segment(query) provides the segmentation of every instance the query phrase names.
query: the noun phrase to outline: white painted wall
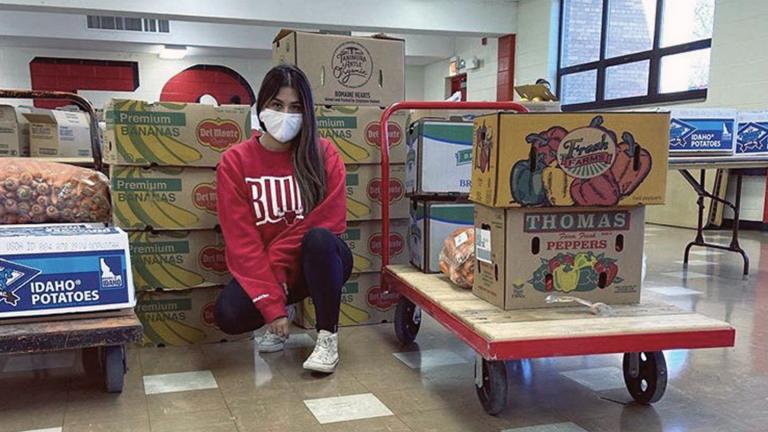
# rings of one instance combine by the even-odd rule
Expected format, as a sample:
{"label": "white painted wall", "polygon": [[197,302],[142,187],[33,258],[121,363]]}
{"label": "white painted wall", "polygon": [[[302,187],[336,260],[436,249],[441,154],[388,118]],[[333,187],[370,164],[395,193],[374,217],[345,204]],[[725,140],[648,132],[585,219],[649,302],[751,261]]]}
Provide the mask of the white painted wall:
{"label": "white painted wall", "polygon": [[446,78],[449,73],[449,64],[448,60],[445,60],[427,65],[424,68],[424,80],[423,84],[424,94],[424,99],[429,101],[442,100],[446,99]]}
{"label": "white painted wall", "polygon": [[[546,79],[556,87],[558,38],[559,0],[519,0],[518,7],[518,18],[516,38],[515,63],[515,70],[514,77],[515,85],[530,84],[541,78]],[[520,97],[515,94],[515,98]]]}
{"label": "white painted wall", "polygon": [[424,100],[424,78],[425,68],[422,66],[406,66],[405,77],[406,75],[406,83],[405,96],[407,100]]}
{"label": "white painted wall", "polygon": [[[467,71],[467,100],[472,101],[496,101],[496,95],[498,64],[498,38],[488,38],[485,47],[481,42],[481,38],[458,37],[456,41],[455,55],[468,60],[472,57],[477,57],[480,62],[479,68]],[[424,96],[426,100],[442,100],[446,98],[446,79],[449,75],[449,63],[447,59],[442,61],[430,64],[425,67],[424,80]]]}

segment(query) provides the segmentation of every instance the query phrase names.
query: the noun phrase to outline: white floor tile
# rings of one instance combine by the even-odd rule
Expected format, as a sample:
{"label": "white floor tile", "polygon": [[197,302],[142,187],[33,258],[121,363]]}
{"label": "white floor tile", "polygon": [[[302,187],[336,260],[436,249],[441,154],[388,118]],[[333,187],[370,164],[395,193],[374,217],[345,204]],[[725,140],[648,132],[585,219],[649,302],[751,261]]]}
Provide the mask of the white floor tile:
{"label": "white floor tile", "polygon": [[702,295],[701,291],[693,290],[688,288],[677,286],[673,286],[671,287],[656,287],[648,288],[648,290],[657,293],[667,296],[681,296],[698,295]]}
{"label": "white floor tile", "polygon": [[285,345],[285,349],[304,348],[311,348],[315,346],[315,341],[309,334],[303,333],[297,334],[292,334]]}
{"label": "white floor tile", "polygon": [[392,354],[410,368],[424,370],[436,367],[467,363],[469,361],[466,358],[452,351],[444,349],[431,349],[427,350],[402,352]]}
{"label": "white floor tile", "polygon": [[74,366],[77,357],[77,353],[73,351],[57,352],[33,354],[14,355],[7,357],[5,364],[3,368],[3,372],[20,372],[46,369],[67,368]]}
{"label": "white floor tile", "polygon": [[[697,260],[693,259],[693,260],[689,259],[688,264],[690,266],[698,266],[714,264],[714,263],[709,261],[703,260]],[[684,260],[680,260],[675,262],[678,264],[684,264]]]}
{"label": "white floor tile", "polygon": [[674,278],[691,279],[696,279],[709,278],[712,276],[705,274],[696,272],[688,271],[676,271],[672,272],[665,272],[661,273],[661,275]]}
{"label": "white floor tile", "polygon": [[356,420],[387,416],[393,415],[392,411],[383,404],[377,397],[370,393],[353,395],[305,400],[304,402],[307,407],[312,413],[320,424],[334,423],[338,422]]}
{"label": "white floor tile", "polygon": [[717,251],[708,249],[703,249],[705,250],[694,250],[690,251],[690,255],[705,256],[715,256],[724,254],[724,252]]}
{"label": "white floor tile", "polygon": [[531,426],[509,429],[504,430],[501,432],[589,432],[574,423],[570,422],[566,422],[564,423],[547,424],[541,425]]}
{"label": "white floor tile", "polygon": [[153,375],[144,376],[144,381],[145,395],[196,390],[211,389],[218,388],[217,382],[210,370],[176,373]]}
{"label": "white floor tile", "polygon": [[601,391],[625,387],[622,370],[615,367],[603,367],[599,368],[593,368],[576,370],[561,372],[562,375],[594,391]]}
{"label": "white floor tile", "polygon": [[665,229],[663,228],[652,226],[646,225],[645,228],[645,232],[658,232],[665,231]]}
{"label": "white floor tile", "polygon": [[60,432],[62,431],[62,427],[55,427],[51,428],[48,428],[31,430],[23,431],[24,432]]}

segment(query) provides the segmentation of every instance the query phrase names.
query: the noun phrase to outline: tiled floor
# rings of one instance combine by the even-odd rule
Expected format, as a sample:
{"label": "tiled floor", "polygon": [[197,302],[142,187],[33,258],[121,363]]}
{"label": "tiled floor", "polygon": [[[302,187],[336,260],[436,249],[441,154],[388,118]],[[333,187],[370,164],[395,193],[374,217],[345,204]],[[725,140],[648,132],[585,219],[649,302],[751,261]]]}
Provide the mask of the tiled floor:
{"label": "tiled floor", "polygon": [[768,271],[768,235],[746,232],[743,244],[752,259],[752,276],[746,281],[741,278],[741,261],[737,255],[695,249],[696,269],[685,274],[680,263],[684,246],[694,232],[653,226],[653,235],[646,238],[649,270],[644,299],[670,303],[733,323],[737,330],[736,348],[666,352],[670,382],[665,398],[652,407],[633,405],[620,380],[621,355],[540,359],[510,363],[511,385],[509,409],[495,418],[483,413],[474,391],[473,351],[426,316],[415,346],[399,347],[390,324],[341,329],[341,364],[336,374],[323,378],[302,370],[301,363],[312,350],[311,334],[295,338],[285,352],[255,356],[252,341],[187,347],[129,350],[125,391],[120,396],[102,393],[97,382],[81,371],[79,355],[0,357],[0,431],[177,431],[181,432],[268,431],[384,431],[645,432],[668,431],[725,432],[768,431]]}

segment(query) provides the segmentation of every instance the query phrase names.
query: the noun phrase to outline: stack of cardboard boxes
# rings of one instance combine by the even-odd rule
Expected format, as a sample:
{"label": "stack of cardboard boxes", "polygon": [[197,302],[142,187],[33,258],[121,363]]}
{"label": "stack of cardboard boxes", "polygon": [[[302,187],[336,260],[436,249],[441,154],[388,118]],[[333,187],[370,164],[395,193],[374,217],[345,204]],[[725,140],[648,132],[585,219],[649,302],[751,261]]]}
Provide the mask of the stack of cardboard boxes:
{"label": "stack of cardboard boxes", "polygon": [[[343,236],[354,256],[353,274],[343,288],[340,326],[391,321],[397,299],[380,291],[381,249],[381,193],[379,120],[385,106],[404,99],[404,41],[379,36],[370,38],[287,31],[282,31],[276,37],[273,46],[273,60],[277,63],[296,64],[308,77],[312,86],[319,134],[335,145],[345,162],[346,172],[348,230]],[[390,119],[388,130],[390,144],[391,180],[389,185],[392,202],[390,209],[391,230],[390,245],[392,263],[404,263],[408,261],[407,251],[408,205],[405,196],[405,164],[406,160],[405,113],[400,111]],[[305,327],[314,327],[314,306],[308,298],[301,305],[297,319],[298,324]]]}
{"label": "stack of cardboard boxes", "polygon": [[538,113],[522,114],[498,113],[475,118],[472,183],[470,198],[475,204],[476,265],[473,292],[479,297],[504,309],[547,307],[545,299],[549,294],[565,294],[609,304],[636,303],[640,300],[645,205],[664,204],[668,155],[669,113]]}
{"label": "stack of cardboard boxes", "polygon": [[206,105],[173,103],[148,103],[142,101],[113,99],[105,108],[105,162],[109,163],[112,188],[113,222],[128,231],[134,280],[138,300],[136,310],[144,326],[146,344],[178,345],[217,341],[229,338],[216,328],[213,319],[213,305],[222,285],[230,280],[225,261],[223,239],[217,228],[215,168],[222,152],[250,136],[250,107],[236,105],[215,107]]}

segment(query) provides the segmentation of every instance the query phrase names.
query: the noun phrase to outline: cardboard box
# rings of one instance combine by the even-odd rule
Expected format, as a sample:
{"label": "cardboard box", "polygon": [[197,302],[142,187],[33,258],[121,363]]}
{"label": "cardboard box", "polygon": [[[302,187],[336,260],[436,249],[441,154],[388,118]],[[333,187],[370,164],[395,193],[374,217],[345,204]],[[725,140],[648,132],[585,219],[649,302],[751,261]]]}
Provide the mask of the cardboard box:
{"label": "cardboard box", "polygon": [[561,112],[561,106],[559,101],[514,101],[519,103],[527,108],[529,112]]}
{"label": "cardboard box", "polygon": [[[381,271],[381,250],[382,244],[381,221],[355,221],[347,223],[347,231],[341,236],[350,249],[353,255],[353,273],[376,272]],[[408,220],[390,220],[390,264],[404,264],[408,262],[407,244],[408,226]]]}
{"label": "cardboard box", "polygon": [[[319,134],[334,143],[347,164],[365,164],[380,163],[381,157],[379,134],[379,122],[383,109],[376,107],[369,107],[341,106],[337,107],[325,106],[315,106]],[[397,111],[389,120],[390,163],[400,164],[406,162],[405,127],[405,121],[406,113]]]}
{"label": "cardboard box", "polygon": [[409,127],[407,144],[408,150],[406,168],[406,194],[411,195],[465,195],[469,193],[471,184],[472,168],[473,122],[420,120]]}
{"label": "cardboard box", "polygon": [[507,310],[525,308],[550,307],[544,299],[551,294],[576,296],[585,300],[610,304],[636,303],[640,301],[644,221],[644,207],[610,208],[548,208],[498,209],[477,205],[475,209],[476,257],[478,264],[475,268],[474,294],[494,305]]}
{"label": "cardboard box", "polygon": [[30,156],[35,157],[92,157],[92,147],[89,115],[83,112],[39,109],[29,113],[23,114],[29,123],[30,133]]}
{"label": "cardboard box", "polygon": [[405,45],[403,40],[383,37],[356,37],[283,30],[278,33],[273,42],[273,62],[297,65],[310,79],[315,105],[366,105],[383,107],[405,99]]}
{"label": "cardboard box", "polygon": [[18,109],[9,105],[0,105],[0,157],[28,157],[30,154],[29,123]]}
{"label": "cardboard box", "polygon": [[234,145],[251,137],[250,107],[243,105],[224,105],[216,107],[204,104],[165,102],[150,103],[138,100],[112,99],[104,108],[106,123],[104,161],[114,165],[141,165],[215,167],[224,151]]}
{"label": "cardboard box", "polygon": [[737,111],[728,109],[686,109],[682,110],[672,110],[669,131],[669,145],[670,153],[681,153],[729,155],[733,154],[736,140],[736,123]]}
{"label": "cardboard box", "polygon": [[110,172],[113,218],[115,225],[128,229],[180,230],[199,229],[214,229],[218,223],[216,204],[216,183],[215,170],[211,168],[156,167],[150,168],[119,166],[110,166]]}
{"label": "cardboard box", "polygon": [[[339,326],[347,326],[388,322],[393,320],[395,307],[399,299],[399,295],[394,291],[385,294],[380,287],[380,273],[353,273],[342,289],[342,301],[339,322]],[[298,313],[294,323],[305,328],[314,328],[316,323],[314,306],[310,297],[298,304]]]}
{"label": "cardboard box", "polygon": [[67,313],[113,310],[133,307],[135,302],[127,235],[118,228],[81,224],[58,224],[54,225],[29,225],[5,226],[0,232],[0,318],[48,315]]}
{"label": "cardboard box", "polygon": [[735,150],[735,154],[739,156],[751,156],[768,154],[768,111],[761,112],[743,112],[739,113],[737,130],[737,142]]}
{"label": "cardboard box", "polygon": [[215,302],[222,289],[218,287],[209,287],[182,291],[166,292],[142,292],[138,294],[138,300],[135,311],[144,328],[144,335],[142,344],[146,346],[179,346],[192,344],[211,343],[249,338],[253,334],[249,332],[239,335],[229,335],[224,333],[216,326],[214,318]]}
{"label": "cardboard box", "polygon": [[[364,220],[376,220],[381,219],[381,200],[380,196],[381,186],[380,165],[347,165],[346,170],[347,202],[347,221]],[[390,219],[403,219],[408,217],[408,201],[405,197],[405,165],[390,165]]]}
{"label": "cardboard box", "polygon": [[471,227],[474,225],[474,205],[469,203],[457,203],[423,200],[412,200],[410,217],[409,240],[410,262],[425,273],[440,273],[439,256],[445,240],[455,229]]}
{"label": "cardboard box", "polygon": [[213,230],[197,230],[195,231],[142,231],[129,233],[130,248],[135,287],[137,291],[162,289],[167,290],[178,290],[227,284],[231,279],[226,264],[223,234]]}
{"label": "cardboard box", "polygon": [[470,198],[474,202],[493,207],[598,206],[604,207],[664,204],[667,173],[669,116],[663,113],[540,113],[518,114],[503,113],[475,118],[472,183]]}

